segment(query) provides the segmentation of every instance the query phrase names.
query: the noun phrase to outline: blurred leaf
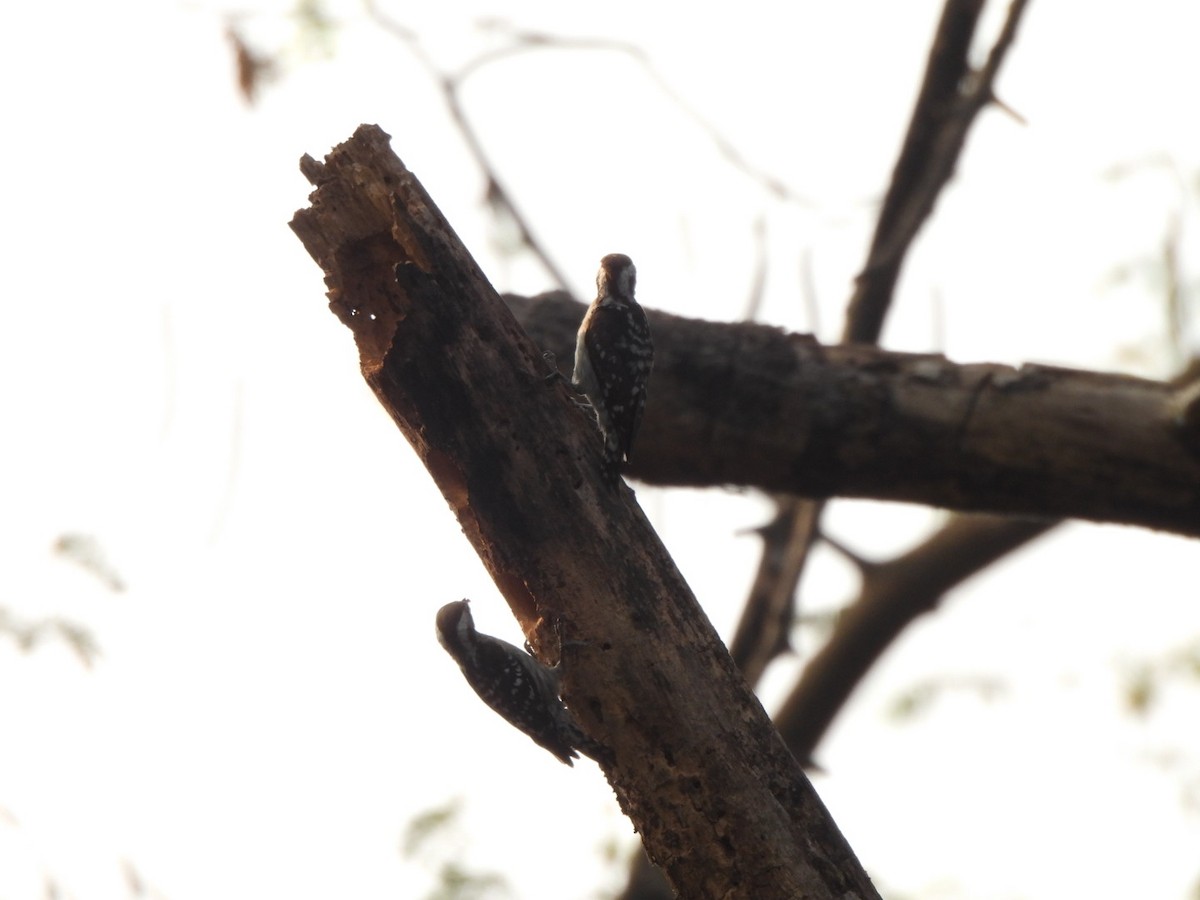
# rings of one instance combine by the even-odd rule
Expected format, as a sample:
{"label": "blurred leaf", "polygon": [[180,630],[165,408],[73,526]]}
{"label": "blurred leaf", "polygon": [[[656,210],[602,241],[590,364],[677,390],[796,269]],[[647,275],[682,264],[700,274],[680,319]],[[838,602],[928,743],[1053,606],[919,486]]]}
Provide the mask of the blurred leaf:
{"label": "blurred leaf", "polygon": [[894,699],[888,711],[889,715],[896,720],[907,720],[927,711],[937,699],[950,692],[975,694],[983,702],[992,702],[1004,692],[1004,684],[997,679],[981,676],[969,676],[967,677],[931,679],[915,684]]}
{"label": "blurred leaf", "polygon": [[1200,637],[1187,644],[1168,652],[1160,658],[1149,661],[1142,661],[1127,665],[1125,676],[1125,700],[1131,710],[1142,715],[1147,715],[1160,696],[1165,680],[1182,678],[1194,681],[1200,680]]}
{"label": "blurred leaf", "polygon": [[417,814],[409,823],[404,836],[402,852],[407,859],[421,855],[424,867],[436,872],[437,884],[426,896],[424,900],[475,900],[488,896],[513,896],[504,877],[496,873],[486,872],[471,872],[462,864],[465,842],[459,827],[462,805],[461,798],[453,798],[444,805]]}
{"label": "blurred leaf", "polygon": [[410,822],[405,833],[402,851],[404,857],[411,858],[418,852],[433,838],[447,833],[456,829],[458,818],[461,812],[461,798],[453,798],[443,806],[433,808],[417,814]]}
{"label": "blurred leaf", "polygon": [[90,668],[99,655],[99,647],[90,633],[80,625],[60,618],[52,618],[31,622],[22,621],[16,618],[6,609],[0,607],[0,634],[6,634],[11,637],[22,652],[29,652],[49,636],[56,636],[65,641],[77,655],[84,666]]}
{"label": "blurred leaf", "polygon": [[335,49],[337,30],[337,23],[322,0],[298,0],[294,14],[297,25],[297,33],[296,42],[305,58],[319,57],[324,58],[332,56]]}
{"label": "blurred leaf", "polygon": [[1125,701],[1130,710],[1141,715],[1146,715],[1158,695],[1157,679],[1151,666],[1143,665],[1138,667],[1126,676]]}
{"label": "blurred leaf", "polygon": [[509,897],[513,896],[504,878],[498,874],[493,873],[473,874],[467,871],[454,862],[446,862],[439,873],[440,885],[427,895],[427,900],[476,900],[490,895]]}
{"label": "blurred leaf", "polygon": [[928,683],[912,687],[898,695],[893,701],[889,710],[889,714],[893,719],[904,720],[912,718],[924,710],[931,704],[939,689]]}
{"label": "blurred leaf", "polygon": [[1200,638],[1191,644],[1174,652],[1169,658],[1168,665],[1170,670],[1195,679],[1200,679]]}
{"label": "blurred leaf", "polygon": [[232,22],[226,26],[225,35],[233,49],[239,90],[248,105],[253,105],[262,87],[278,74],[277,65],[274,59],[255,50],[240,29]]}
{"label": "blurred leaf", "polygon": [[68,532],[60,535],[53,546],[54,552],[84,569],[102,581],[106,587],[115,592],[125,591],[125,583],[116,570],[108,560],[98,540],[92,535]]}

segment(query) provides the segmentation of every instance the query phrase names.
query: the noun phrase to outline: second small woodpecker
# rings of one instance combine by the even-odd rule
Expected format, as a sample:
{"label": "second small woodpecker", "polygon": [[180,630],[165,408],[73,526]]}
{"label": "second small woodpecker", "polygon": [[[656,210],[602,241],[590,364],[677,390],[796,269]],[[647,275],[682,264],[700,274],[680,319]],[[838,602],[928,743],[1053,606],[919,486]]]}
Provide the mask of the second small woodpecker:
{"label": "second small woodpecker", "polygon": [[646,315],[634,297],[636,270],[630,258],[623,254],[609,254],[602,259],[597,277],[597,296],[588,309],[578,332],[572,386],[586,396],[595,412],[603,436],[606,476],[618,483],[621,465],[630,455],[646,403],[646,385],[653,366],[653,345]]}
{"label": "second small woodpecker", "polygon": [[548,667],[514,645],[476,630],[468,601],[464,599],[444,606],[436,613],[437,640],[459,665],[470,686],[487,705],[567,765],[572,766],[578,749],[598,760],[602,758],[605,751],[582,733],[560,698],[560,666]]}

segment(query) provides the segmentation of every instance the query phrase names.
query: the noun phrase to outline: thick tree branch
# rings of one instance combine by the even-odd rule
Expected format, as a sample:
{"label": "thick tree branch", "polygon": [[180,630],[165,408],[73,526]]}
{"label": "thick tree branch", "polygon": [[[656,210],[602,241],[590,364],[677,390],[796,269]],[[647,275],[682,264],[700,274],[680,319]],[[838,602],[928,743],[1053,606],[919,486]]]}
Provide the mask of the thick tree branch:
{"label": "thick tree branch", "polygon": [[[965,136],[977,113],[988,103],[999,67],[1012,44],[1025,0],[1014,3],[983,70],[971,79],[967,55],[975,35],[982,4],[973,0],[950,0],[944,8],[910,124],[876,228],[868,259],[848,308],[844,335],[847,342],[876,343],[892,298],[901,260],[952,172],[965,144]],[[771,659],[788,648],[795,595],[820,518],[821,502],[783,495],[777,502],[776,518],[763,529],[763,556],[747,606],[731,644],[731,653],[754,685]]]}
{"label": "thick tree branch", "polygon": [[[1026,2],[1021,0],[1011,3],[1005,22],[982,71],[970,78],[968,57],[983,6],[975,0],[948,0],[943,10],[910,124],[876,228],[867,259],[848,307],[843,339],[863,343],[877,343],[893,299],[900,268],[918,231],[928,217],[961,157],[967,134],[978,113],[994,98],[994,84],[999,68],[1012,45]],[[868,669],[919,612],[934,608],[948,587],[990,564],[1056,524],[1049,520],[1032,525],[1026,520],[954,517],[940,532],[910,553],[873,567],[865,574],[859,597],[849,606],[825,646],[805,670],[776,721],[797,758],[810,759],[833,718]],[[886,594],[876,586],[905,580],[890,573],[924,573],[928,567],[929,577],[908,577],[907,592]],[[797,500],[804,521],[816,521],[820,511]],[[961,549],[947,569],[944,546]]]}
{"label": "thick tree branch", "polygon": [[[1037,366],[957,365],[940,356],[891,353],[867,346],[823,346],[806,337],[755,324],[724,325],[649,312],[657,349],[645,420],[630,472],[647,483],[703,486],[733,484],[816,497],[849,496],[913,502],[959,510],[1130,524],[1200,536],[1200,453],[1182,411],[1197,405],[1172,385],[1126,376]],[[507,298],[533,340],[556,353],[568,354],[584,306],[555,293],[532,299]]]}
{"label": "thick tree branch", "polygon": [[[1025,3],[1018,0],[1010,8],[1006,23],[973,87],[967,84],[967,57],[983,4],[975,0],[947,0],[907,135],[876,228],[867,261],[847,309],[844,339],[853,342],[877,344],[905,254],[955,167],[976,114],[992,98],[995,76],[1013,40]],[[755,684],[771,660],[789,647],[796,596],[823,510],[823,501],[776,494],[776,517],[763,530],[763,553],[751,593],[730,648],[751,684]],[[838,704],[828,708],[825,724],[804,730],[810,741],[790,740],[788,744],[799,759],[808,760],[830,719],[862,675],[845,668],[807,670],[796,688],[799,692],[816,685],[815,694],[822,693],[822,675],[852,675],[830,686]],[[636,860],[626,898],[648,900],[656,894],[643,860]],[[965,91],[957,116],[945,115],[961,91]],[[937,595],[926,598],[932,605]]]}
{"label": "thick tree branch", "polygon": [[[915,618],[938,607],[950,590],[988,566],[1061,524],[1061,520],[962,515],[952,517],[943,528],[912,550],[892,560],[864,567],[859,596],[843,610],[827,642],[808,664],[775,718],[776,726],[799,759],[810,759],[833,719],[872,665]],[[1189,433],[1188,416],[1197,414],[1200,406],[1200,363],[1195,363],[1170,382],[1175,394],[1176,416],[1172,424],[1184,441],[1200,447],[1199,435]]]}
{"label": "thick tree branch", "polygon": [[560,622],[567,636],[565,698],[585,729],[614,754],[605,772],[653,858],[683,897],[876,897],[871,884],[735,666],[627,488],[613,490],[601,477],[600,444],[591,422],[573,404],[564,385],[547,386],[539,349],[526,337],[422,188],[391,152],[381,129],[365,126],[320,163],[306,157],[301,168],[316,186],[311,208],[298,212],[291,225],[325,273],[331,308],[354,333],[366,379],[427,467],[535,648],[547,626]]}

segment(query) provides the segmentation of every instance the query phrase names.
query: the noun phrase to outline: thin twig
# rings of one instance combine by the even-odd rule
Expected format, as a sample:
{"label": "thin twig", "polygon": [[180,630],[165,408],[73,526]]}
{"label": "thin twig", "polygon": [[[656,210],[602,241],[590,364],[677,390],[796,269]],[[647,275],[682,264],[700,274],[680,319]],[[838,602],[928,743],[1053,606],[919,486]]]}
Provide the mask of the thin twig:
{"label": "thin twig", "polygon": [[479,57],[460,70],[461,76],[506,56],[537,49],[565,49],[615,52],[628,56],[639,65],[661,93],[703,132],[730,165],[750,178],[778,199],[806,208],[817,206],[811,199],[785,184],[781,178],[754,164],[710,121],[694,106],[685,99],[656,68],[644,50],[629,43],[608,39],[562,37],[541,32],[502,28],[502,23],[494,23],[493,30],[502,31],[515,41],[513,45],[496,49]]}
{"label": "thin twig", "polygon": [[[535,235],[526,217],[521,211],[511,193],[503,184],[461,102],[460,91],[462,83],[481,63],[478,59],[475,65],[469,64],[455,74],[446,74],[434,61],[424,48],[415,32],[384,14],[374,0],[367,0],[367,12],[380,26],[406,44],[417,60],[428,73],[440,90],[452,119],[486,180],[486,196],[490,204],[504,210],[518,231],[522,242],[539,261],[558,288],[571,292],[570,280],[554,260],[549,251]],[[498,57],[494,52],[484,57],[484,61]]]}
{"label": "thin twig", "polygon": [[796,614],[794,598],[813,538],[820,504],[806,499],[782,496],[776,497],[776,516],[759,530],[764,542],[758,570],[734,635],[729,644],[730,652],[749,684],[756,685],[772,660],[791,649],[790,636]]}
{"label": "thin twig", "polygon": [[761,216],[755,220],[752,232],[755,254],[754,269],[746,306],[746,312],[743,318],[748,321],[756,321],[760,312],[765,298],[768,263],[766,224],[765,219]]}

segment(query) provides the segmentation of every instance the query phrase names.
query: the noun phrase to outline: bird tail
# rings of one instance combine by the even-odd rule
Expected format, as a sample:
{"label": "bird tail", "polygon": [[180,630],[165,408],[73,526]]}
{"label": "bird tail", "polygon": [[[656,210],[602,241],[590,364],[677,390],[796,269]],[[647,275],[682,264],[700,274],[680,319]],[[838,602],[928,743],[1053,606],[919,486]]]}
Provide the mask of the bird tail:
{"label": "bird tail", "polygon": [[608,481],[614,485],[619,484],[622,465],[625,460],[625,453],[618,435],[615,430],[608,430],[604,435],[604,473]]}

